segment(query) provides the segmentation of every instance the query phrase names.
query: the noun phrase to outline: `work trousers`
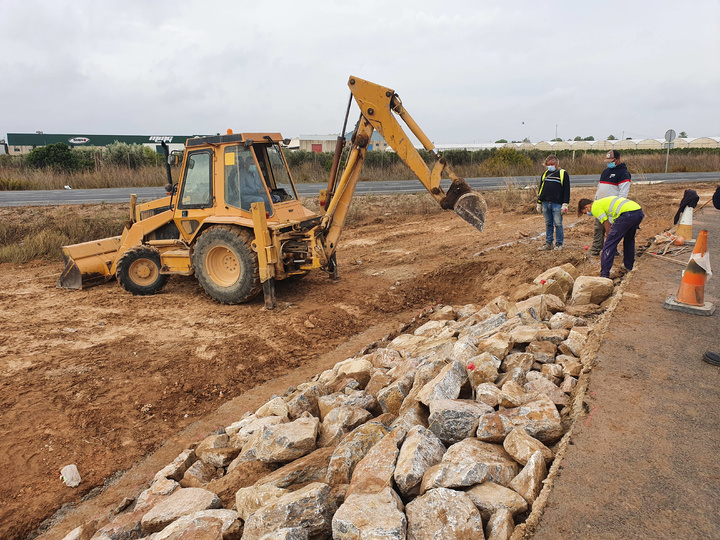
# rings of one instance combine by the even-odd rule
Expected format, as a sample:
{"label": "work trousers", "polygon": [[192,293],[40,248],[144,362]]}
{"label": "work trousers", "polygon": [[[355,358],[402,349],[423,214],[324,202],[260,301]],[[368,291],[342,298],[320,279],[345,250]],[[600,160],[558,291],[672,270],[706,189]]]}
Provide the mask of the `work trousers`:
{"label": "work trousers", "polygon": [[563,219],[562,208],[561,204],[548,201],[542,201],[542,209],[546,226],[546,243],[553,245],[554,235],[554,231],[556,245],[561,246],[564,241]]}
{"label": "work trousers", "polygon": [[624,259],[623,264],[627,270],[632,270],[634,265],[635,253],[635,236],[639,225],[644,218],[644,214],[641,209],[622,213],[616,218],[609,231],[603,247],[601,258],[601,271],[600,276],[608,278],[613,265],[616,251],[620,240],[623,240],[623,250]]}
{"label": "work trousers", "polygon": [[604,242],[605,234],[605,230],[603,224],[597,219],[595,219],[594,224],[593,236],[593,240],[591,248],[591,254],[598,254],[602,251]]}

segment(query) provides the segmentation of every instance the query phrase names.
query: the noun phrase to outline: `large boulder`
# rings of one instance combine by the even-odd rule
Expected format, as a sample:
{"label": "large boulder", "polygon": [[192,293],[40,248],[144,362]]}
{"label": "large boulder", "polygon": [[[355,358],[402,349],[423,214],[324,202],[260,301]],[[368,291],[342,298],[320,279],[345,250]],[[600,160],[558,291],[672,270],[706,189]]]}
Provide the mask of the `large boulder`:
{"label": "large boulder", "polygon": [[470,486],[487,481],[491,481],[505,486],[518,474],[519,466],[505,450],[501,445],[486,443],[474,438],[470,438],[450,446],[444,455],[440,463],[428,469],[423,477],[420,490],[421,494],[430,489],[441,487],[453,488]]}
{"label": "large boulder", "polygon": [[406,506],[406,512],[408,527],[408,537],[417,540],[454,539],[469,539],[484,540],[483,523],[480,513],[470,498],[466,493],[444,488],[436,488],[415,499]]}
{"label": "large boulder", "polygon": [[315,450],[319,422],[317,418],[308,416],[299,418],[291,422],[264,427],[253,434],[242,450],[243,455],[252,455],[256,460],[269,463],[278,463],[290,461],[301,457]]}
{"label": "large boulder", "polygon": [[429,429],[444,443],[453,444],[466,438],[474,436],[481,416],[488,413],[495,412],[493,408],[481,401],[446,399],[437,399],[430,403]]}
{"label": "large boulder", "polygon": [[600,304],[612,294],[614,288],[614,284],[612,280],[607,278],[592,276],[580,276],[575,280],[572,292],[572,304],[575,306],[589,304]]}
{"label": "large boulder", "polygon": [[536,439],[532,437],[522,428],[516,426],[508,435],[503,442],[503,446],[508,453],[519,463],[524,466],[536,452],[540,452],[548,466],[554,457],[552,450]]}
{"label": "large boulder", "polygon": [[532,436],[544,443],[554,443],[562,437],[563,431],[559,414],[555,405],[547,396],[540,394],[533,400],[521,406],[502,410],[484,416],[480,418],[477,434],[478,439],[489,442],[502,442],[509,433],[516,427],[522,427]]}
{"label": "large boulder", "polygon": [[329,485],[322,483],[312,483],[305,487],[285,495],[271,503],[259,508],[246,519],[242,540],[259,540],[269,531],[286,528],[299,528],[306,532],[309,537],[326,538],[330,536],[331,530],[332,516],[336,509]]}
{"label": "large boulder", "polygon": [[160,531],[178,518],[204,510],[220,508],[222,503],[217,495],[207,490],[200,488],[182,488],[175,491],[168,497],[157,504],[143,516],[141,522],[143,531],[151,533]]}
{"label": "large boulder", "polygon": [[421,481],[428,468],[441,462],[446,449],[443,443],[429,430],[421,426],[415,426],[408,433],[403,443],[399,453],[393,477],[400,493],[406,497],[418,495]]}
{"label": "large boulder", "polygon": [[359,461],[353,472],[350,485],[347,492],[347,496],[357,493],[378,493],[386,486],[391,485],[397,459],[401,446],[407,431],[401,427],[394,429],[368,451],[367,455]]}
{"label": "large boulder", "polygon": [[379,421],[373,420],[360,426],[348,434],[338,445],[334,451],[328,467],[326,480],[328,484],[349,484],[356,465],[367,453],[377,443],[391,430]]}
{"label": "large boulder", "polygon": [[422,390],[417,395],[417,400],[428,406],[433,400],[440,399],[456,399],[460,394],[461,388],[468,381],[468,376],[465,367],[461,362],[453,361],[442,369],[440,373],[432,380],[423,386]]}
{"label": "large boulder", "polygon": [[528,508],[527,501],[520,495],[511,489],[492,482],[486,482],[474,486],[465,492],[480,511],[483,519],[487,521],[498,509],[506,509],[510,511],[512,515],[517,515],[526,512]]}
{"label": "large boulder", "polygon": [[335,514],[332,520],[332,539],[339,540],[381,539],[388,540],[406,540],[407,521],[401,499],[390,487],[385,487],[381,492],[373,494],[357,494],[347,497]]}

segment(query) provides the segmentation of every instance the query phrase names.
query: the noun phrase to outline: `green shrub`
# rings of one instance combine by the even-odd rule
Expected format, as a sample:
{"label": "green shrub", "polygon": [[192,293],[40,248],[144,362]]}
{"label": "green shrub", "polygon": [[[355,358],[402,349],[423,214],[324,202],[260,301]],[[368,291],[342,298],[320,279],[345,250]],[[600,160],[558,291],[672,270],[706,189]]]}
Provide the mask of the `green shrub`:
{"label": "green shrub", "polygon": [[54,170],[68,172],[79,170],[79,161],[77,155],[73,154],[69,146],[64,143],[56,143],[36,148],[29,152],[25,158],[25,162],[28,166],[38,169],[50,168]]}
{"label": "green shrub", "polygon": [[108,165],[123,166],[132,169],[137,169],[147,164],[147,157],[145,153],[145,146],[138,144],[129,144],[117,141],[106,146],[103,155],[103,164]]}
{"label": "green shrub", "polygon": [[487,159],[480,165],[479,169],[481,176],[508,176],[529,175],[533,174],[533,161],[526,153],[510,148],[503,147],[495,151],[492,156]]}

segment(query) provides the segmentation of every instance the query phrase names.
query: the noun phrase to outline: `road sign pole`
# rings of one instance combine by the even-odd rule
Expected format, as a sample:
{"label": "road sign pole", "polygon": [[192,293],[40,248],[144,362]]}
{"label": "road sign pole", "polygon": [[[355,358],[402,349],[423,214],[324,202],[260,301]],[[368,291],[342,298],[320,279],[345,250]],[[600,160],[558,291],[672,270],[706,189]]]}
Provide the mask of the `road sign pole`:
{"label": "road sign pole", "polygon": [[670,128],[665,134],[665,138],[667,146],[666,163],[665,171],[666,175],[668,171],[669,153],[670,149],[672,145],[672,141],[676,138],[676,132]]}

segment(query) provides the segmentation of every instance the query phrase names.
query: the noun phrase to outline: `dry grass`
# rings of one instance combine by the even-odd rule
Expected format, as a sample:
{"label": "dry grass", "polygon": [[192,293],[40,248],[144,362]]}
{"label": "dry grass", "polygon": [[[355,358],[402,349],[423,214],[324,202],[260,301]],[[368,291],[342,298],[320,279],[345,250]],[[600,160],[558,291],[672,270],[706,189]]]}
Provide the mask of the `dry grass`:
{"label": "dry grass", "polygon": [[[130,169],[118,166],[106,166],[99,170],[74,173],[62,173],[50,170],[39,170],[0,165],[0,190],[29,190],[62,189],[67,185],[75,189],[164,186],[166,182],[165,166],[149,166],[138,169]],[[510,165],[500,170],[496,167],[488,167],[484,163],[453,166],[454,172],[463,178],[470,178],[503,175],[509,178],[521,175],[540,175],[543,169],[542,164],[522,165]],[[720,171],[720,152],[709,153],[671,154],[669,162],[668,172],[691,172]],[[413,179],[414,175],[404,163],[386,163],[379,166],[365,164],[361,174],[360,181],[392,181]],[[662,154],[648,154],[626,153],[622,157],[633,175],[664,172],[666,155]],[[560,165],[572,175],[600,174],[605,166],[601,155],[577,152],[575,158],[563,158]],[[327,182],[330,173],[321,164],[308,162],[291,168],[294,180],[299,183],[314,182]],[[177,180],[179,169],[175,168],[172,176]]]}
{"label": "dry grass", "polygon": [[495,207],[500,209],[503,213],[516,210],[522,207],[526,207],[526,211],[534,211],[538,193],[538,185],[530,186],[526,189],[521,187],[517,179],[512,178],[505,180],[505,188],[483,193],[489,208]]}
{"label": "dry grass", "polygon": [[90,171],[70,173],[57,172],[50,169],[38,169],[7,167],[0,167],[0,190],[31,190],[62,189],[67,185],[74,189],[111,188],[124,187],[142,187],[163,186],[168,182],[164,166],[150,166],[137,169],[115,166],[107,166],[97,171]]}
{"label": "dry grass", "polygon": [[128,204],[116,205],[103,205],[96,206],[60,207],[31,207],[16,209],[0,209],[0,263],[22,264],[36,259],[53,260],[61,260],[61,246],[119,235],[129,216],[129,208]]}
{"label": "dry grass", "polygon": [[[119,235],[129,215],[129,206],[125,204],[103,204],[98,206],[85,205],[74,207],[33,207],[0,209],[0,263],[23,264],[36,259],[55,261],[61,260],[61,246]],[[436,201],[427,193],[394,195],[369,195],[355,198],[346,221],[348,227],[358,226],[377,219],[386,219],[394,215],[433,214],[443,212]],[[505,189],[485,194],[489,207],[501,208],[503,212],[515,210],[525,205],[528,211],[534,209],[535,190],[518,189],[517,183],[509,182]],[[304,198],[301,203],[314,212],[319,212],[318,198]]]}

